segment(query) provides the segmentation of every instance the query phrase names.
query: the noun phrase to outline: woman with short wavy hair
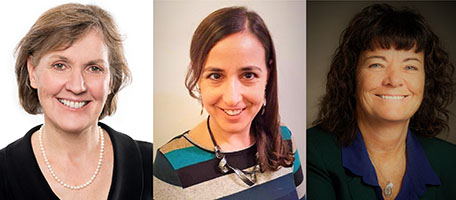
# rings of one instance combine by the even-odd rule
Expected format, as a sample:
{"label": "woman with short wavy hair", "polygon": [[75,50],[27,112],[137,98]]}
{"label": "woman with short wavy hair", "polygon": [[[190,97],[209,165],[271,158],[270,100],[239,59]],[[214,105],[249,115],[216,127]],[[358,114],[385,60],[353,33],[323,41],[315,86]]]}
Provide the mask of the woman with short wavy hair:
{"label": "woman with short wavy hair", "polygon": [[20,102],[25,111],[31,114],[43,114],[44,123],[33,128],[24,136],[0,151],[0,199],[152,199],[151,173],[152,169],[152,144],[145,142],[136,141],[98,121],[106,116],[114,114],[117,104],[117,96],[120,89],[128,83],[131,77],[124,55],[122,41],[114,20],[108,12],[96,6],[77,4],[64,4],[51,9],[43,13],[19,43],[17,49],[16,72]]}

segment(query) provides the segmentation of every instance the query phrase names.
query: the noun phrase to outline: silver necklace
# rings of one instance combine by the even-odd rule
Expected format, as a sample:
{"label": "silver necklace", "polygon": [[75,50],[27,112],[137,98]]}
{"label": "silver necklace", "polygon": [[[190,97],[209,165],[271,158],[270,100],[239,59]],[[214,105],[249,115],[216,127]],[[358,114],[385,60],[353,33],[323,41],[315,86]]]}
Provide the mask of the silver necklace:
{"label": "silver necklace", "polygon": [[52,168],[51,164],[50,164],[45,152],[44,146],[42,142],[42,132],[44,132],[44,123],[39,130],[38,132],[39,136],[39,143],[41,152],[43,156],[48,169],[51,174],[56,181],[61,185],[68,189],[75,190],[79,190],[84,188],[91,184],[95,179],[98,174],[99,173],[103,158],[104,148],[104,137],[102,129],[99,125],[98,128],[98,133],[101,141],[99,157],[97,167],[91,178],[88,181],[81,185],[77,185],[75,186],[64,183],[55,173]]}
{"label": "silver necklace", "polygon": [[383,193],[388,200],[392,195],[394,187],[393,183],[389,180],[386,179],[382,172],[380,168],[379,169],[376,164],[375,161],[375,157],[372,155],[371,155],[369,151],[367,151],[370,158],[371,156],[372,158],[372,164],[374,165],[374,169],[378,168],[378,172],[379,172],[380,176],[385,180],[387,180],[386,186],[382,188],[383,192]]}
{"label": "silver necklace", "polygon": [[[241,180],[245,183],[250,186],[253,186],[256,182],[257,181],[256,176],[256,172],[260,170],[260,168],[258,164],[257,164],[250,170],[249,171],[245,170],[241,170],[230,165],[229,164],[225,157],[225,154],[222,153],[220,148],[217,144],[211,130],[209,122],[210,116],[208,116],[207,121],[207,128],[213,144],[216,158],[220,159],[218,166],[221,172],[224,174],[228,173],[231,170],[233,170]],[[258,153],[256,155],[258,158]]]}

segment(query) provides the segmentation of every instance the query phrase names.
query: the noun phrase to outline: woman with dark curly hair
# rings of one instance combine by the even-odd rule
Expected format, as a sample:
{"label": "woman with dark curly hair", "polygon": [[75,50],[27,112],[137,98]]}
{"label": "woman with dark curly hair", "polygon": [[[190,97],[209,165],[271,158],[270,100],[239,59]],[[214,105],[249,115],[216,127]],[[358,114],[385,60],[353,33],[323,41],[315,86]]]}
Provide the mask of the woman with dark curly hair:
{"label": "woman with dark curly hair", "polygon": [[332,61],[327,77],[326,94],[322,97],[318,118],[314,123],[316,127],[308,129],[307,141],[308,181],[308,199],[416,199],[420,198],[451,199],[456,198],[456,174],[454,168],[456,164],[456,157],[442,157],[442,155],[456,155],[456,146],[434,137],[448,127],[448,105],[453,101],[454,83],[452,79],[454,68],[447,54],[442,48],[438,38],[432,31],[421,15],[410,9],[398,10],[386,4],[375,4],[365,8],[352,19],[340,38],[340,42]]}

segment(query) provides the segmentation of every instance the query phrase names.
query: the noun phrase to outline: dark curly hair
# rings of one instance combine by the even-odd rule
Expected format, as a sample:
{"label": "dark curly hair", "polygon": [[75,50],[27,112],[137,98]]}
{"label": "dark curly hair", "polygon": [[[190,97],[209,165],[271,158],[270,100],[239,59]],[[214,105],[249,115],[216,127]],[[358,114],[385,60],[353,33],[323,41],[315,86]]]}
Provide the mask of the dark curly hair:
{"label": "dark curly hair", "polygon": [[378,48],[389,49],[393,47],[397,50],[409,50],[416,47],[416,52],[424,52],[425,80],[425,86],[422,103],[417,111],[412,117],[408,127],[415,132],[426,136],[433,137],[448,128],[449,112],[446,107],[453,101],[454,83],[452,77],[454,70],[454,66],[449,59],[448,55],[443,49],[438,38],[433,32],[422,16],[415,11],[406,8],[398,10],[387,4],[375,4],[365,8],[352,19],[347,27],[342,33],[339,41],[339,45],[334,54],[327,77],[326,92],[320,102],[320,110],[317,118],[313,123],[328,132],[334,133],[342,145],[349,145],[355,139],[357,127],[356,114],[356,70],[361,51]]}

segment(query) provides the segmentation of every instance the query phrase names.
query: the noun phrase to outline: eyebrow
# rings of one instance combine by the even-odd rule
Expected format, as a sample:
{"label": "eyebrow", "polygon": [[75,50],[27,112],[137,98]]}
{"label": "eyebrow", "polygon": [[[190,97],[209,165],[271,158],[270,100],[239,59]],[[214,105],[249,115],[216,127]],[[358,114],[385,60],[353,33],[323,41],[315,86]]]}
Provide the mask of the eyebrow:
{"label": "eyebrow", "polygon": [[[256,66],[245,66],[247,67],[243,67],[239,70],[242,71],[258,71],[262,72],[263,71],[260,67]],[[223,72],[224,70],[220,68],[216,67],[207,67],[203,69],[203,72],[209,71],[212,72]]]}
{"label": "eyebrow", "polygon": [[[373,55],[375,56],[369,56],[363,60],[367,61],[367,60],[376,58],[381,59],[386,61],[386,58],[383,56],[377,56]],[[411,57],[405,59],[401,62],[412,61],[418,61],[416,62],[422,63],[422,61],[417,58]]]}
{"label": "eyebrow", "polygon": [[[104,64],[108,64],[102,59],[96,59],[94,60],[89,61],[84,65],[88,65],[101,64],[99,63]],[[63,62],[71,63],[69,64],[73,63],[66,57],[61,55],[53,55],[49,58],[55,58],[65,61]]]}

